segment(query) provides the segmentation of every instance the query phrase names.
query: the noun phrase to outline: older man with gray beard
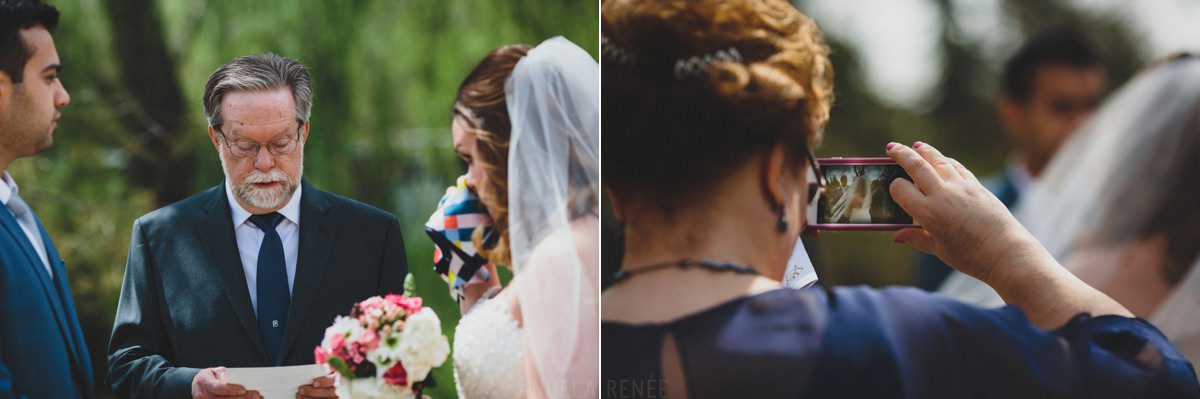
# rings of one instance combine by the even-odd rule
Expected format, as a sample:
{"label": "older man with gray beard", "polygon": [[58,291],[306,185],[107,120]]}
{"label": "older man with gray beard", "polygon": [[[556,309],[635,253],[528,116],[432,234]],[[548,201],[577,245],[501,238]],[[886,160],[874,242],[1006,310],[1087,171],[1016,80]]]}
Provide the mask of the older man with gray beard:
{"label": "older man with gray beard", "polygon": [[[293,60],[271,54],[243,56],[219,67],[208,79],[203,97],[208,126],[207,132],[224,168],[224,183],[139,218],[135,223],[121,296],[109,349],[110,383],[118,397],[139,398],[190,397],[258,397],[257,393],[224,380],[224,367],[259,367],[314,364],[313,352],[332,320],[366,297],[401,291],[407,268],[398,219],[384,211],[316,189],[301,178],[313,94],[307,68]],[[297,389],[298,397],[334,397],[331,380],[323,377]]]}

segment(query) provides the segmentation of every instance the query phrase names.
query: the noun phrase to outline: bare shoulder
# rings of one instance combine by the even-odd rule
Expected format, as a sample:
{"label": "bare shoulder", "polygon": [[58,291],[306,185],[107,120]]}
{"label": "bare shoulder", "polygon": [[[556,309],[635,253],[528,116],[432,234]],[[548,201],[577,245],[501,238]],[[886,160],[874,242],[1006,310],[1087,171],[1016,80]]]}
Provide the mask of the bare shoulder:
{"label": "bare shoulder", "polygon": [[586,273],[597,274],[599,262],[599,221],[595,216],[586,216],[572,221],[567,230],[550,234],[534,248],[526,265],[522,265],[524,270],[533,271],[548,271],[544,268],[556,268],[577,261],[581,263]]}
{"label": "bare shoulder", "polygon": [[566,228],[549,234],[535,247],[520,271],[494,300],[502,300],[509,305],[513,316],[520,324],[522,320],[522,310],[520,306],[522,291],[529,294],[530,290],[552,295],[564,294],[564,292],[555,292],[554,283],[573,280],[575,273],[572,268],[582,269],[579,275],[583,276],[584,284],[585,296],[595,297],[598,291],[599,261],[599,221],[594,215],[573,220]]}
{"label": "bare shoulder", "polygon": [[589,215],[572,221],[570,226],[575,245],[576,251],[586,271],[592,274],[599,274],[599,231],[600,227],[598,218],[593,215]]}

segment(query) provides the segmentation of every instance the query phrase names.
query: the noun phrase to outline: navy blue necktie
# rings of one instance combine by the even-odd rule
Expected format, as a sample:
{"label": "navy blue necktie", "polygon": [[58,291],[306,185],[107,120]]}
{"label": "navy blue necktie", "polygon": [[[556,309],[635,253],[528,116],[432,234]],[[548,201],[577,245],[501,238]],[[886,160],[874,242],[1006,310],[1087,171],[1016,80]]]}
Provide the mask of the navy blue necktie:
{"label": "navy blue necktie", "polygon": [[283,215],[276,213],[251,216],[249,220],[263,231],[265,235],[259,250],[257,266],[257,316],[261,334],[272,366],[277,363],[284,328],[286,324],[290,302],[290,294],[282,241],[275,228],[283,219]]}

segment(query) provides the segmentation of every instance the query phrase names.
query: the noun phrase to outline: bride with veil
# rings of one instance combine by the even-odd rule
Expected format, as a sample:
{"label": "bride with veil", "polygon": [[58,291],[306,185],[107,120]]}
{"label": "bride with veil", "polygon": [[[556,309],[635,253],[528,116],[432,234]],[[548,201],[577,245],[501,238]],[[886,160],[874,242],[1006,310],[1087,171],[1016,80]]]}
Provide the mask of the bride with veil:
{"label": "bride with veil", "polygon": [[453,354],[459,397],[596,397],[599,354],[599,275],[598,228],[599,90],[598,63],[582,49],[562,37],[555,37],[529,50],[527,46],[505,46],[486,56],[464,82],[455,105],[455,148],[469,165],[467,185],[478,192],[480,200],[494,220],[500,243],[490,246],[475,241],[489,261],[509,266],[515,277],[495,295],[487,294],[465,312],[456,332]]}
{"label": "bride with veil", "polygon": [[[1034,190],[1014,213],[1033,235],[1074,274],[1158,327],[1193,363],[1200,362],[1200,269],[1200,186],[1196,185],[1200,176],[1200,57],[1182,55],[1167,59],[1143,71],[1116,94],[1089,122],[1073,135],[1051,162]],[[988,286],[956,272],[941,289],[944,294],[986,306],[998,306],[1004,304]]]}

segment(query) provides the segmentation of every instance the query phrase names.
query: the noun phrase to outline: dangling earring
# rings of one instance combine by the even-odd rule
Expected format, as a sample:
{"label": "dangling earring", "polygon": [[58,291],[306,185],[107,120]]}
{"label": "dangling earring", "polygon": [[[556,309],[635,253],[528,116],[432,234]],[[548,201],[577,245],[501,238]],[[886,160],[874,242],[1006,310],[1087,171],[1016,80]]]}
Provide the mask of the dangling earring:
{"label": "dangling earring", "polygon": [[788,223],[786,213],[786,208],[780,205],[780,218],[777,225],[778,231],[782,233],[788,231]]}

